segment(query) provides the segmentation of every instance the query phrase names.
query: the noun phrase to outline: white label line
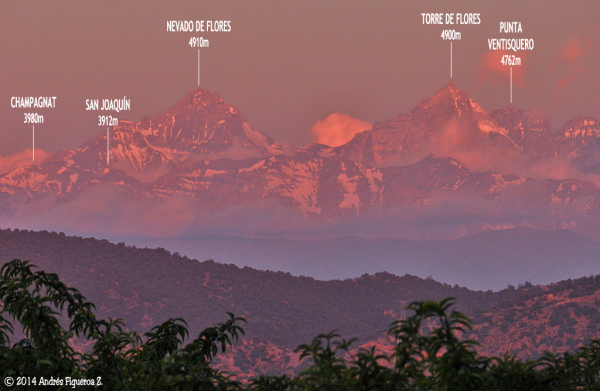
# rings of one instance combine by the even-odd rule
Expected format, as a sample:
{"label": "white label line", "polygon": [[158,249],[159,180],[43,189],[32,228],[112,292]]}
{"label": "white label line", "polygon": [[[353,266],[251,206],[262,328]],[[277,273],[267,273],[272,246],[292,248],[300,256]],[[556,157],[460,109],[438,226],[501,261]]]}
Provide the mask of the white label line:
{"label": "white label line", "polygon": [[512,105],[512,65],[510,68],[510,102]]}
{"label": "white label line", "polygon": [[452,73],[453,75],[452,68],[452,63],[453,59],[452,50],[452,40],[451,42],[451,52],[450,71],[451,79],[452,77]]}
{"label": "white label line", "polygon": [[198,86],[200,86],[200,49],[198,49]]}
{"label": "white label line", "polygon": [[32,161],[35,161],[35,127],[36,126],[32,125],[33,126],[32,135],[32,146],[33,156]]}
{"label": "white label line", "polygon": [[109,152],[109,129],[107,126],[107,166],[109,163],[109,155],[110,157]]}

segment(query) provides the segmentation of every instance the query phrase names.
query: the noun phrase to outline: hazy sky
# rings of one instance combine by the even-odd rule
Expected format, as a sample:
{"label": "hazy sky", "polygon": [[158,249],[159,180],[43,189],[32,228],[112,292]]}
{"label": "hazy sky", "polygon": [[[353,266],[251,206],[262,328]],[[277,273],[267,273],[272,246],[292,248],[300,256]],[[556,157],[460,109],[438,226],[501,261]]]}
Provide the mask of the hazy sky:
{"label": "hazy sky", "polygon": [[[23,124],[24,109],[10,108],[11,96],[57,96],[57,109],[34,110],[45,117],[44,124],[36,125],[36,147],[49,151],[76,147],[85,140],[105,130],[97,125],[97,113],[85,111],[86,98],[116,98],[126,96],[131,99],[131,111],[117,115],[122,119],[139,120],[141,116],[162,113],[197,86],[197,50],[187,46],[192,35],[208,39],[211,47],[201,49],[201,87],[221,94],[225,100],[238,108],[255,128],[278,140],[297,145],[308,143],[311,125],[335,112],[370,122],[384,121],[411,109],[422,99],[433,94],[450,80],[450,42],[441,40],[441,31],[448,28],[461,32],[461,40],[453,42],[453,81],[489,111],[509,104],[508,68],[499,66],[499,53],[489,54],[488,38],[534,38],[535,50],[519,54],[524,64],[514,69],[513,105],[541,110],[550,119],[555,130],[576,115],[600,118],[600,2],[596,1],[322,1],[119,1],[85,2],[72,0],[56,2],[38,1],[7,1],[0,3],[0,154],[6,155],[31,147],[31,125]],[[231,20],[231,33],[167,33],[167,20]],[[481,25],[436,26],[422,24],[422,12],[480,13]],[[517,21],[522,23],[523,34],[499,34],[499,21]]]}

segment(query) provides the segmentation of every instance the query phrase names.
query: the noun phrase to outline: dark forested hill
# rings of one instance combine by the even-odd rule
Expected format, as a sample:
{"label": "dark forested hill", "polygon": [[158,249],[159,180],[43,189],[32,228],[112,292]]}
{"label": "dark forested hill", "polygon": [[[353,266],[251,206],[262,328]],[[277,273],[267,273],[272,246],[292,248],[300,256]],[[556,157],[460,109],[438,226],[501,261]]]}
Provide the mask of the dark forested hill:
{"label": "dark forested hill", "polygon": [[58,274],[67,284],[80,289],[88,299],[96,304],[98,314],[103,317],[123,317],[130,329],[144,331],[171,317],[182,317],[188,321],[192,334],[223,319],[226,311],[247,318],[246,335],[226,364],[242,373],[275,372],[289,369],[297,358],[292,352],[298,344],[310,341],[316,334],[336,329],[343,336],[360,338],[360,343],[375,342],[384,348],[391,343],[384,335],[390,322],[406,315],[402,309],[411,301],[455,297],[460,310],[473,317],[476,335],[489,355],[508,351],[530,356],[547,349],[571,347],[591,338],[600,336],[600,277],[590,277],[543,286],[510,287],[499,292],[474,291],[408,275],[399,277],[388,273],[379,273],[341,281],[320,281],[305,277],[295,277],[288,273],[263,271],[218,263],[211,260],[200,262],[160,249],[143,249],[91,238],[71,237],[57,233],[16,230],[0,230],[0,259],[2,263],[15,258],[30,261],[41,269]]}

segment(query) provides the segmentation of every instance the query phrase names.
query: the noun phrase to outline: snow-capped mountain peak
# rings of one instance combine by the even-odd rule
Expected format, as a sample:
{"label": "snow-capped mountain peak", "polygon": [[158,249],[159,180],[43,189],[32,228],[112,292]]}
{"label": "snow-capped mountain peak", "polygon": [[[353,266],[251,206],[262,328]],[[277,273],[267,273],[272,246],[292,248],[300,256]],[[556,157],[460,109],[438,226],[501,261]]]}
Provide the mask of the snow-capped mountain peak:
{"label": "snow-capped mountain peak", "polygon": [[[600,121],[589,118],[577,118],[568,122],[559,134],[551,132],[548,121],[533,111],[509,107],[489,113],[453,83],[449,83],[430,98],[425,99],[409,112],[373,126],[372,130],[357,134],[348,144],[333,148],[315,144],[295,148],[278,143],[252,127],[238,110],[223,100],[219,94],[199,89],[191,92],[164,113],[135,122],[122,121],[107,134],[103,132],[73,150],[59,151],[36,166],[26,166],[0,174],[0,210],[20,207],[36,200],[50,208],[56,204],[72,202],[85,215],[91,213],[86,197],[110,194],[112,203],[128,202],[136,206],[147,201],[153,208],[165,204],[188,216],[192,210],[200,217],[205,209],[212,213],[228,210],[232,211],[228,218],[245,214],[246,208],[258,208],[261,222],[265,213],[283,213],[284,225],[290,224],[284,211],[326,221],[402,210],[401,216],[443,213],[445,202],[458,203],[459,209],[478,215],[464,220],[460,233],[473,232],[491,224],[504,226],[577,227],[600,233],[600,191],[593,183],[578,179],[529,178],[526,174],[505,169],[558,157],[559,162],[567,161],[586,174],[600,175]],[[459,232],[452,228],[449,235]]]}
{"label": "snow-capped mountain peak", "polygon": [[464,150],[481,145],[491,145],[502,150],[509,150],[519,148],[507,135],[507,131],[485,112],[475,100],[469,98],[466,93],[458,88],[453,82],[450,82],[431,97],[423,100],[410,113],[402,114],[384,123],[376,123],[371,131],[357,135],[351,142],[339,148],[343,156],[377,165],[405,164],[413,160],[414,156],[423,157],[431,153],[438,154],[449,143],[454,147]]}

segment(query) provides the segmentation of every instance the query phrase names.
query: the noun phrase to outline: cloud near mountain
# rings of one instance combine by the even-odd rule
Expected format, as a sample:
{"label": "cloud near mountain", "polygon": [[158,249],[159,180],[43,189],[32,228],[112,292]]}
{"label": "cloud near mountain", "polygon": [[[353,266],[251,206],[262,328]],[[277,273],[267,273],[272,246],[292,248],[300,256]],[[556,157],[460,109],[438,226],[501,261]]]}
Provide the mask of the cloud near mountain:
{"label": "cloud near mountain", "polygon": [[311,140],[316,143],[325,145],[335,147],[345,144],[353,138],[355,134],[372,129],[372,124],[349,116],[349,115],[337,113],[331,113],[325,120],[316,122],[310,130]]}

